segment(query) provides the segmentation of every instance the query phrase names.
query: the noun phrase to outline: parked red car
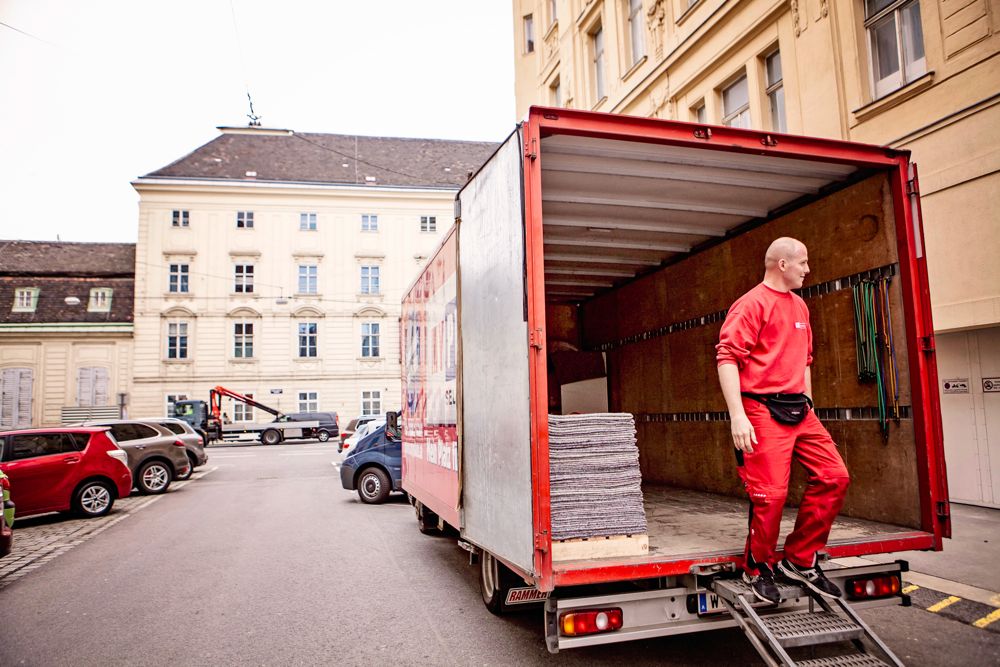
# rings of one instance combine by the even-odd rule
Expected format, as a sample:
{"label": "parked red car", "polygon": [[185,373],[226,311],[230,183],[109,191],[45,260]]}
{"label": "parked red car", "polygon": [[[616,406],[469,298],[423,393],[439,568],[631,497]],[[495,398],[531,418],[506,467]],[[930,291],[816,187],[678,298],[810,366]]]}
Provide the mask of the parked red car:
{"label": "parked red car", "polygon": [[77,428],[28,429],[0,432],[0,469],[7,474],[19,516],[70,510],[83,517],[103,516],[111,510],[115,499],[127,497],[132,487],[132,476],[127,463],[127,455],[116,443],[106,427],[83,427]]}

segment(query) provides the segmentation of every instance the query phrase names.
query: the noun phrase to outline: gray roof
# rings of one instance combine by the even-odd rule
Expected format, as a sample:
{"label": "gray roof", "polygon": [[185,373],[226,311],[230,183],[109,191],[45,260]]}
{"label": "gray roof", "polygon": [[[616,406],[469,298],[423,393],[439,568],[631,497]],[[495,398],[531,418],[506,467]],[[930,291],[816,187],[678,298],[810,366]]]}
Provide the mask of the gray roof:
{"label": "gray roof", "polygon": [[112,276],[134,278],[135,268],[135,243],[82,243],[14,240],[0,240],[0,276],[57,276],[61,277]]}
{"label": "gray roof", "polygon": [[495,150],[499,144],[482,142],[361,136],[244,129],[232,132],[221,127],[223,134],[170,165],[147,174],[145,178],[166,178],[288,182],[408,187],[459,188],[467,181],[469,173],[477,170]]}

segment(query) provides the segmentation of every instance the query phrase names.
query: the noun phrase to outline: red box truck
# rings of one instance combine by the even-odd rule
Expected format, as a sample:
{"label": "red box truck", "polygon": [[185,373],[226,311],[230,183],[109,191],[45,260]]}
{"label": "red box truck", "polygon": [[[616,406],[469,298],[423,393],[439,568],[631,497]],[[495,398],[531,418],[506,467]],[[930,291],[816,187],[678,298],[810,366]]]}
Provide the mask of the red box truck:
{"label": "red box truck", "polygon": [[[768,624],[770,615],[810,612],[857,619],[851,607],[908,602],[899,585],[906,563],[827,569],[827,575],[849,591],[842,608],[820,609],[801,591],[790,590],[778,609],[760,609],[733,580],[746,535],[748,505],[737,475],[726,408],[716,377],[714,347],[728,305],[761,280],[765,248],[778,236],[794,236],[807,244],[812,272],[801,292],[811,311],[816,352],[812,372],[815,408],[842,451],[853,481],[824,555],[834,559],[907,550],[940,550],[950,530],[933,336],[916,172],[907,151],[849,142],[536,106],[456,196],[456,223],[402,301],[403,487],[413,500],[422,531],[453,527],[465,548],[479,556],[484,602],[495,612],[544,598],[546,638],[550,650],[739,625],[781,661],[790,642]],[[552,539],[548,415],[604,411],[634,415],[648,534],[557,542]],[[883,295],[883,326],[893,339],[880,354],[893,371],[891,386],[859,380],[854,286],[878,283]],[[801,494],[802,474],[792,474],[786,534]],[[827,642],[852,637],[824,630]]]}

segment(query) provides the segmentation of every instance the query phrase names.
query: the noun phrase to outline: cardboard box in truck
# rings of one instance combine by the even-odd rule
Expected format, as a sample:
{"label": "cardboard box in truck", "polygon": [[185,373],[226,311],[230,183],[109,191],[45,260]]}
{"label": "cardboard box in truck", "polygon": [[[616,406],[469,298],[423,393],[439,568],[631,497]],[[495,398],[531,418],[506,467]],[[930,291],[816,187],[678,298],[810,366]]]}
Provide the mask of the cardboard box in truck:
{"label": "cardboard box in truck", "polygon": [[[764,251],[774,238],[791,235],[807,244],[811,269],[801,293],[811,312],[815,348],[812,372],[815,408],[840,448],[853,480],[823,556],[834,558],[908,550],[940,550],[950,530],[934,350],[916,171],[906,151],[846,142],[562,109],[535,108],[456,196],[456,223],[403,300],[403,488],[413,497],[421,528],[429,533],[447,524],[460,532],[462,546],[479,555],[484,601],[495,612],[546,597],[546,637],[550,650],[735,625],[713,593],[716,578],[731,576],[742,558],[749,505],[737,475],[726,406],[717,380],[714,346],[728,305],[762,279]],[[572,412],[628,412],[634,416],[648,533],[603,539],[552,540],[548,415]],[[893,345],[884,351],[883,365],[893,362],[894,386],[882,389],[895,411],[886,419],[877,383],[859,381],[853,287],[874,280],[884,289]],[[564,633],[567,613],[595,608],[619,609],[611,627],[576,635]],[[904,562],[874,568],[826,569],[831,578],[844,587],[855,577],[884,571],[898,578]],[[805,478],[794,472],[782,535],[790,530]],[[888,597],[856,600],[857,605],[906,602],[897,587]],[[601,593],[581,595],[581,587],[599,584]]]}

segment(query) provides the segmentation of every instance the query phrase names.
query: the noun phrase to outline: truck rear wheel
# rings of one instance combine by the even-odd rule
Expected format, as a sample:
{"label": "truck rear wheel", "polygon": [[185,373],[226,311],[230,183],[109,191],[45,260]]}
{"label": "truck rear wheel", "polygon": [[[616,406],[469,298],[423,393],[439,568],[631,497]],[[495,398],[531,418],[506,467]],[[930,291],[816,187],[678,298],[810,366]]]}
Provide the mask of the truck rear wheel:
{"label": "truck rear wheel", "polygon": [[496,615],[503,615],[512,609],[506,604],[506,599],[511,588],[525,585],[513,572],[484,549],[480,554],[480,582],[481,594],[484,604],[490,612]]}
{"label": "truck rear wheel", "polygon": [[279,431],[272,429],[268,429],[261,434],[260,439],[263,444],[268,445],[275,445],[281,443],[281,434]]}
{"label": "truck rear wheel", "polygon": [[441,534],[439,526],[439,519],[438,515],[430,510],[418,501],[414,504],[418,525],[418,529],[422,534],[436,536]]}

